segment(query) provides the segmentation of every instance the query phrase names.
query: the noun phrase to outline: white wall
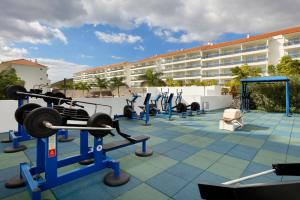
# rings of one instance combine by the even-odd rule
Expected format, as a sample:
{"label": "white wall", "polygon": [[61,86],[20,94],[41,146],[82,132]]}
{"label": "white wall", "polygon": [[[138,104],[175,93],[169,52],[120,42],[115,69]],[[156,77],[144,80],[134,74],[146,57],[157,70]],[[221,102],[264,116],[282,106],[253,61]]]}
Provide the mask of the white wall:
{"label": "white wall", "polygon": [[[14,118],[14,113],[17,108],[17,100],[0,100],[0,108],[1,112],[0,119],[0,133],[5,132],[9,130],[17,130],[17,124]],[[231,96],[191,96],[186,98],[182,101],[186,103],[195,101],[200,102],[208,102],[210,108],[205,110],[213,110],[228,107],[231,102]],[[81,98],[77,100],[79,100],[110,105],[112,105],[112,116],[116,114],[123,114],[123,108],[126,103],[126,97],[118,97],[116,98]],[[136,106],[143,105],[144,97],[138,98],[136,104],[135,109],[138,113],[142,110]],[[84,105],[86,109],[90,115],[94,114],[95,107],[91,105]],[[43,106],[46,106],[46,104],[43,100],[39,99],[38,100],[34,99],[30,99],[30,103],[37,103]],[[109,108],[99,106],[97,112],[109,113]],[[152,99],[156,98],[152,95]],[[160,101],[159,103],[159,109],[160,107]]]}
{"label": "white wall", "polygon": [[44,85],[49,84],[49,82],[47,74],[47,68],[45,67],[28,66],[20,65],[14,65],[11,67],[15,68],[17,76],[21,78],[21,79],[25,81],[25,88],[28,90],[33,88],[34,86],[42,84]]}

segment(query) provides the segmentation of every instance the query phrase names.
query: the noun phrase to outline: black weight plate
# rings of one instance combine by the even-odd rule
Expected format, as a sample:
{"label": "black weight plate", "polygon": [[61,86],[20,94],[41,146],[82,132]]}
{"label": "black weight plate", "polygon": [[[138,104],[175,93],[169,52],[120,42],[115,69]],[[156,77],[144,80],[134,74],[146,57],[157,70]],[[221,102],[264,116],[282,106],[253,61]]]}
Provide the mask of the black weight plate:
{"label": "black weight plate", "polygon": [[[104,125],[113,126],[113,122],[110,116],[104,113],[96,113],[90,117],[87,123],[87,126],[90,127],[104,127]],[[110,134],[110,131],[108,130],[89,130],[89,133],[95,137],[100,138],[102,138],[108,134]]]}
{"label": "black weight plate", "polygon": [[47,92],[44,94],[46,97],[43,97],[43,100],[47,103],[52,103],[53,101],[53,99],[47,97],[51,97],[53,96],[53,93],[51,92]]}
{"label": "black weight plate", "polygon": [[150,115],[155,115],[156,114],[156,110],[157,110],[156,104],[150,104],[149,107],[150,107],[149,112]]}
{"label": "black weight plate", "polygon": [[197,102],[192,102],[191,106],[191,110],[194,111],[200,110],[200,104]]}
{"label": "black weight plate", "polygon": [[24,121],[24,126],[28,134],[36,138],[44,138],[52,136],[52,135],[56,134],[57,130],[50,129],[44,126],[43,121],[50,122],[50,123],[55,126],[60,126],[62,123],[62,118],[60,114],[55,110],[51,108],[43,107],[39,107],[41,108],[37,108],[31,112],[27,115]]}
{"label": "black weight plate", "polygon": [[80,117],[89,117],[89,115],[87,111],[83,109],[78,109],[77,112],[77,116]]}
{"label": "black weight plate", "polygon": [[176,107],[177,112],[179,113],[186,112],[187,111],[187,107],[185,103],[178,103]]}
{"label": "black weight plate", "polygon": [[130,105],[126,105],[125,107],[124,105],[123,113],[124,117],[130,118],[132,114],[133,109],[132,108]]}
{"label": "black weight plate", "polygon": [[7,87],[5,91],[6,91],[6,94],[7,98],[15,100],[24,99],[25,99],[26,95],[22,94],[18,94],[17,92],[22,92],[26,93],[27,91],[23,86],[17,85],[14,85]]}
{"label": "black weight plate", "polygon": [[40,89],[30,89],[30,93],[38,94],[42,94],[42,91],[44,90]]}
{"label": "black weight plate", "polygon": [[[66,99],[66,97],[62,92],[56,91],[58,92],[53,92],[53,95],[51,96],[58,98]],[[60,103],[60,105],[66,102],[64,100],[54,99],[52,101],[54,105],[59,105]]]}
{"label": "black weight plate", "polygon": [[15,118],[18,123],[22,125],[23,125],[24,120],[27,114],[33,110],[37,108],[42,107],[38,104],[34,103],[29,103],[24,105],[23,105],[16,110],[15,113]]}

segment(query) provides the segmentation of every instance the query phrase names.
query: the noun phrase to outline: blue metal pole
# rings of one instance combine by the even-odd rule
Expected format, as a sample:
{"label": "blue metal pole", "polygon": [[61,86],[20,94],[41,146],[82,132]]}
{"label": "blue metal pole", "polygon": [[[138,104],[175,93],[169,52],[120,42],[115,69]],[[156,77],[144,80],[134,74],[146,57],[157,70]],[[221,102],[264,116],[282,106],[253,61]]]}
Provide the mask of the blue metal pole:
{"label": "blue metal pole", "polygon": [[289,114],[289,84],[287,80],[286,82],[286,116],[290,115]]}
{"label": "blue metal pole", "polygon": [[240,93],[241,97],[240,96],[241,100],[241,104],[240,106],[242,113],[244,109],[243,97],[244,91],[244,85],[242,81],[241,86],[240,91],[241,89]]}

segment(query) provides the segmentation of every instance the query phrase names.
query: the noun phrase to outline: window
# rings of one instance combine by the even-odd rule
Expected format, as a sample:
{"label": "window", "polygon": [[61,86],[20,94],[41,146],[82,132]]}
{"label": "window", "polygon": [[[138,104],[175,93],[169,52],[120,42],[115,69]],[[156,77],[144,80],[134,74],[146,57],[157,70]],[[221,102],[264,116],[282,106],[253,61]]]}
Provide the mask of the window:
{"label": "window", "polygon": [[43,80],[43,78],[40,78],[40,80]]}

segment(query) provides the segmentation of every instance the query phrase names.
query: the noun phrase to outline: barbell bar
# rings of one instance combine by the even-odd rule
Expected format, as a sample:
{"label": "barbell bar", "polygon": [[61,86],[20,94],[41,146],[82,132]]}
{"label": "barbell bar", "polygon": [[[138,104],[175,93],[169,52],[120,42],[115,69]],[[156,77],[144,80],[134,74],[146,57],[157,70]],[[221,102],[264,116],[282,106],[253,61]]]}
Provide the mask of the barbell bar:
{"label": "barbell bar", "polygon": [[104,130],[102,131],[107,130],[114,130],[114,128],[108,125],[101,125],[104,127],[85,127],[69,126],[55,126],[50,123],[51,122],[44,121],[43,123],[45,127],[50,128],[48,129],[58,130],[62,129],[75,130]]}
{"label": "barbell bar", "polygon": [[222,183],[224,185],[230,185],[234,184],[247,180],[255,178],[261,176],[273,173],[277,170],[275,169],[271,169],[269,170],[268,170],[254,174],[247,176],[236,179]]}
{"label": "barbell bar", "polygon": [[72,106],[76,106],[77,103],[88,104],[86,105],[91,105],[95,106],[95,114],[97,111],[97,107],[99,106],[106,107],[110,109],[109,115],[113,114],[112,113],[112,106],[104,104],[88,102],[84,101],[74,100],[66,98],[61,98],[52,96],[48,96],[41,94],[36,94],[27,92],[25,88],[22,86],[16,85],[11,86],[7,87],[5,91],[8,98],[17,100],[18,94],[22,98],[26,96],[28,96],[38,98],[43,98],[56,100],[60,101],[57,103],[59,104],[63,102],[69,102],[69,105]]}

